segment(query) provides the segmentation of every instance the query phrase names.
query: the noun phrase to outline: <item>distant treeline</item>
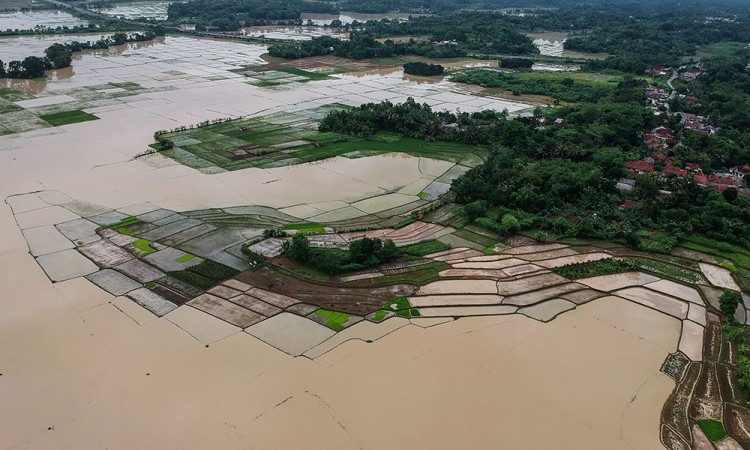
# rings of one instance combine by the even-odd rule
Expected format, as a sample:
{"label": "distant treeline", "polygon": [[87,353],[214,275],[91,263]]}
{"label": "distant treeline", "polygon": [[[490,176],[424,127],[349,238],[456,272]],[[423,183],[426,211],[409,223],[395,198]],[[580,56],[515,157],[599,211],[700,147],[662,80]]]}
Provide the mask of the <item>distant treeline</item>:
{"label": "distant treeline", "polygon": [[96,49],[106,49],[112,46],[120,45],[130,42],[140,42],[154,39],[157,35],[153,30],[142,33],[135,33],[131,34],[117,33],[107,38],[103,37],[99,40],[82,42],[76,41],[64,44],[56,43],[45,49],[45,57],[30,56],[21,61],[16,60],[9,62],[6,69],[5,64],[0,59],[0,78],[30,79],[44,77],[46,70],[65,68],[72,64],[72,54],[83,50]]}
{"label": "distant treeline", "polygon": [[444,73],[444,66],[437,64],[430,64],[422,62],[410,62],[403,65],[404,72],[408,74],[420,76],[433,76],[440,75]]}

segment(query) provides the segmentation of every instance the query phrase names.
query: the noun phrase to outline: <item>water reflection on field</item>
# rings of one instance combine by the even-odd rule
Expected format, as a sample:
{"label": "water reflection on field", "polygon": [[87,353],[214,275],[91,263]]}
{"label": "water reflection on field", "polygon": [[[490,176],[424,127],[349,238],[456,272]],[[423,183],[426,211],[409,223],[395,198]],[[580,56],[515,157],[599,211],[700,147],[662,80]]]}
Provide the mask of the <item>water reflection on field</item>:
{"label": "water reflection on field", "polygon": [[395,20],[406,20],[411,16],[419,16],[425,14],[392,13],[382,14],[367,14],[342,11],[340,15],[325,14],[301,13],[301,19],[306,23],[311,20],[316,25],[330,25],[331,22],[336,19],[340,20],[344,24],[349,24],[355,21],[361,22],[365,22],[369,20],[377,20],[388,19]]}
{"label": "water reflection on field", "polygon": [[87,22],[69,14],[70,13],[54,10],[43,10],[39,11],[22,12],[18,11],[10,13],[0,13],[0,30],[20,30],[33,29],[38,26],[42,26],[50,28],[65,27],[73,27],[87,24]]}
{"label": "water reflection on field", "polygon": [[128,19],[144,18],[156,20],[167,20],[167,11],[170,4],[180,2],[168,1],[140,1],[142,2],[124,3],[117,3],[114,7],[95,9],[100,13],[123,18]]}
{"label": "water reflection on field", "polygon": [[[84,34],[64,34],[36,35],[9,37],[0,37],[0,59],[4,61],[21,60],[28,56],[43,56],[44,50],[53,44],[58,43],[69,43],[75,41],[83,42],[90,41],[96,41],[105,37],[110,37],[112,33],[97,34],[95,33],[86,33]],[[141,45],[149,45],[146,43],[129,43],[124,46],[112,47],[108,50],[97,50],[94,52],[121,52],[131,44],[137,49]],[[163,37],[158,39],[163,42]],[[74,55],[74,60],[79,56]]]}
{"label": "water reflection on field", "polygon": [[259,38],[264,37],[269,39],[290,40],[309,40],[315,37],[326,36],[335,37],[341,39],[348,39],[349,33],[339,31],[332,29],[316,27],[306,26],[293,27],[289,26],[254,26],[252,27],[242,28],[241,31],[246,36]]}

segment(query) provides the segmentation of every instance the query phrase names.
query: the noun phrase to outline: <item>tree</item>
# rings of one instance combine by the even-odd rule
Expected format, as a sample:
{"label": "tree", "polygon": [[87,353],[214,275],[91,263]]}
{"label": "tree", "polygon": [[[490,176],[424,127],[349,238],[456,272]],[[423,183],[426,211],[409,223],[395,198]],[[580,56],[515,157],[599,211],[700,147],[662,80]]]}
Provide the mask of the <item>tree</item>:
{"label": "tree", "polygon": [[5,65],[3,61],[1,59],[0,62],[0,78],[2,78],[6,76]]}
{"label": "tree", "polygon": [[308,238],[303,233],[299,232],[292,237],[291,244],[285,242],[284,249],[290,258],[303,262],[306,262],[310,260],[312,252]]}
{"label": "tree", "polygon": [[463,207],[463,211],[466,218],[471,222],[473,222],[480,217],[484,216],[487,211],[488,206],[486,201],[482,200],[479,200],[468,204]]}
{"label": "tree", "polygon": [[722,192],[722,194],[725,200],[729,203],[733,203],[736,199],[738,195],[737,189],[733,187],[729,187]]}
{"label": "tree", "polygon": [[30,56],[25,58],[22,62],[21,65],[23,69],[25,79],[26,78],[35,78],[44,77],[45,73],[45,63],[42,58]]}
{"label": "tree", "polygon": [[742,297],[741,294],[735,291],[725,290],[719,300],[721,310],[725,315],[728,321],[733,322],[735,313],[739,305],[742,301]]}

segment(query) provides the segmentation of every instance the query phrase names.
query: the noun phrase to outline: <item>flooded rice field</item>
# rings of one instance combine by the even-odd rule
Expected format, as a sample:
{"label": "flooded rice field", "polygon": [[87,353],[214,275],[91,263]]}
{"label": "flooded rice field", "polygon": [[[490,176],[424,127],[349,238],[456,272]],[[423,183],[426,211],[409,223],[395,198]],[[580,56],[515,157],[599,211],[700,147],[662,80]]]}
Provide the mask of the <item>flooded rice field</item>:
{"label": "flooded rice field", "polygon": [[144,18],[154,20],[167,20],[167,11],[170,4],[181,2],[167,1],[140,1],[129,3],[116,3],[112,8],[100,8],[94,10],[100,13],[122,18],[127,19],[131,19]]}
{"label": "flooded rice field", "polygon": [[306,24],[309,20],[316,25],[330,25],[332,21],[337,19],[344,24],[350,24],[356,21],[361,22],[365,22],[369,20],[380,20],[384,19],[397,20],[408,20],[409,16],[420,16],[425,14],[392,13],[382,14],[368,14],[342,11],[340,15],[325,14],[303,13],[301,14],[301,18]]}
{"label": "flooded rice field", "polygon": [[87,22],[72,15],[66,12],[54,10],[42,10],[40,11],[32,11],[26,12],[18,11],[10,13],[0,13],[0,30],[22,30],[33,29],[38,26],[43,26],[48,28],[67,27],[73,27],[87,24]]}
{"label": "flooded rice field", "polygon": [[567,32],[544,32],[542,33],[525,33],[539,49],[541,55],[568,58],[595,59],[604,59],[610,55],[602,53],[590,53],[578,52],[564,49],[564,44],[568,36]]}
{"label": "flooded rice field", "polygon": [[348,39],[349,33],[343,32],[339,32],[335,30],[326,28],[305,26],[294,27],[282,26],[255,26],[241,29],[242,34],[250,37],[261,38],[285,40],[309,40],[315,37],[329,36],[341,39]]}
{"label": "flooded rice field", "polygon": [[[136,158],[154,142],[153,132],[228,117],[260,116],[275,126],[319,119],[319,113],[333,104],[353,106],[385,100],[400,102],[410,96],[439,110],[474,112],[488,108],[522,112],[531,106],[475,94],[443,79],[434,83],[406,80],[400,71],[354,75],[332,73],[316,81],[279,67],[266,71],[265,46],[171,35],[161,40],[77,55],[72,67],[44,82],[12,81],[0,93],[0,113],[0,245],[0,337],[15,344],[1,347],[3,400],[15,407],[0,410],[7,432],[0,435],[2,448],[24,443],[30,448],[89,448],[128,442],[128,447],[151,447],[155,441],[172,448],[235,448],[251,442],[261,448],[459,448],[469,441],[473,448],[659,449],[660,410],[676,383],[658,370],[667,355],[681,348],[695,357],[702,327],[681,342],[681,324],[702,316],[671,296],[688,294],[651,276],[635,274],[570,282],[548,272],[575,256],[562,247],[540,247],[487,257],[480,249],[457,248],[434,256],[434,263],[456,264],[450,270],[462,270],[477,279],[439,280],[420,289],[415,302],[425,307],[425,317],[391,317],[379,325],[363,319],[337,334],[310,318],[311,312],[266,277],[245,273],[180,306],[165,301],[147,286],[169,271],[212,257],[236,264],[238,246],[264,227],[306,219],[351,225],[382,222],[445,190],[466,169],[453,162],[405,155],[394,142],[392,152],[377,156],[353,155],[282,167],[252,167],[231,171],[199,171],[158,154]],[[173,242],[142,261],[118,246],[137,245],[131,236],[97,232],[98,227],[133,216],[143,218],[145,237]],[[390,232],[405,244],[419,237],[444,238],[453,228],[417,223]],[[49,116],[64,112],[86,120],[57,126]],[[214,224],[254,221],[253,230],[231,231]],[[37,42],[4,40],[28,54]],[[725,284],[725,274],[713,272],[710,277]],[[225,299],[236,293],[242,308]],[[600,258],[599,252],[573,259]],[[337,239],[344,242],[354,236],[342,233]],[[416,290],[400,284],[399,293]],[[379,425],[388,416],[388,432]]]}
{"label": "flooded rice field", "polygon": [[[0,59],[6,62],[14,60],[22,60],[28,56],[44,56],[44,50],[55,43],[69,43],[75,41],[83,42],[88,41],[95,41],[105,37],[109,37],[113,33],[84,33],[82,34],[58,34],[0,37]],[[114,48],[114,52],[118,51],[118,48]],[[80,55],[73,55],[76,58]]]}

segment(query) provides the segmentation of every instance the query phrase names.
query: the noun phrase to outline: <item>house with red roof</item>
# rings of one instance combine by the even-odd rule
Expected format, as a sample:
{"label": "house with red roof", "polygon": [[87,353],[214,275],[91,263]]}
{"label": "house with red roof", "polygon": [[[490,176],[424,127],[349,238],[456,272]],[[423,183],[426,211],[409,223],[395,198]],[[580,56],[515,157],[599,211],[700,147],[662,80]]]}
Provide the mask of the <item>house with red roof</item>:
{"label": "house with red roof", "polygon": [[629,161],[625,163],[626,168],[631,172],[641,173],[652,172],[655,170],[653,162],[641,161]]}

